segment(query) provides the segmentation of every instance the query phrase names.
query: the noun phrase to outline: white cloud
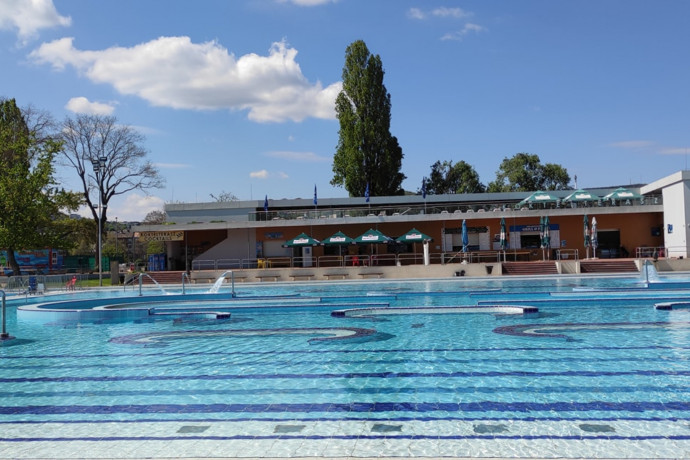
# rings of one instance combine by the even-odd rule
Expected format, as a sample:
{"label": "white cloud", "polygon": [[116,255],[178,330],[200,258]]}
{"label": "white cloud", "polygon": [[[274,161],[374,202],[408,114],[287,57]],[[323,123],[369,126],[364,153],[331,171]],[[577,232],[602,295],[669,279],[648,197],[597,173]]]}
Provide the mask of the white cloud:
{"label": "white cloud", "polygon": [[37,37],[39,30],[49,28],[60,26],[69,26],[71,23],[71,17],[60,16],[51,0],[2,0],[0,7],[0,30],[17,30],[19,39],[21,44],[25,44],[30,39]]}
{"label": "white cloud", "polygon": [[471,13],[465,11],[460,8],[454,8],[440,7],[432,10],[431,15],[438,17],[463,18],[468,17],[472,15]]}
{"label": "white cloud", "polygon": [[274,158],[283,159],[291,161],[306,162],[327,162],[332,159],[326,157],[320,156],[312,152],[279,151],[273,151],[266,153],[266,157],[267,156]]}
{"label": "white cloud", "polygon": [[189,164],[177,163],[154,163],[154,167],[155,166],[161,169],[185,169],[193,167]]}
{"label": "white cloud", "polygon": [[667,147],[669,148],[664,148],[660,150],[659,149],[659,153],[666,155],[686,155],[690,153],[690,149],[687,147]]}
{"label": "white cloud", "polygon": [[66,109],[79,114],[102,115],[110,115],[114,112],[115,108],[113,105],[89,101],[86,97],[76,97],[69,100],[65,107]]}
{"label": "white cloud", "polygon": [[476,24],[471,23],[467,23],[461,30],[444,34],[441,38],[441,40],[462,40],[466,36],[471,33],[479,33],[487,30],[484,27]]}
{"label": "white cloud", "polygon": [[426,11],[415,7],[413,7],[408,10],[407,16],[412,19],[423,20],[431,17],[444,18],[459,19],[471,17],[472,13],[466,11],[460,8],[439,7]]}
{"label": "white cloud", "polygon": [[279,3],[284,3],[288,1],[298,6],[307,6],[305,7],[317,6],[332,3],[334,3],[338,0],[279,0]]}
{"label": "white cloud", "polygon": [[427,16],[421,9],[412,7],[408,11],[408,17],[412,18],[413,19],[422,20],[426,18]]}
{"label": "white cloud", "polygon": [[111,205],[108,210],[109,219],[113,221],[116,216],[121,221],[142,221],[147,214],[152,211],[164,209],[164,199],[154,196],[142,196],[132,192],[124,197],[124,201],[113,206]]}
{"label": "white cloud", "polygon": [[[130,221],[142,221],[149,212],[156,210],[163,210],[165,201],[162,198],[154,196],[145,196],[135,193],[131,193],[126,195],[117,197],[109,202],[107,215],[109,221],[114,221],[117,216],[119,222]],[[87,207],[83,207],[78,210],[78,214],[86,218],[94,218],[91,212]]]}
{"label": "white cloud", "polygon": [[252,53],[237,58],[216,42],[192,43],[189,37],[178,37],[163,37],[128,48],[114,47],[98,51],[82,51],[73,47],[73,38],[64,38],[43,44],[29,55],[37,62],[51,64],[56,71],[72,66],[93,82],[110,84],[122,94],[138,96],[154,105],[179,109],[210,110],[224,109],[249,111],[248,118],[258,122],[301,121],[308,117],[327,119],[335,119],[335,99],[342,86],[339,81],[324,88],[320,82],[310,83],[302,73],[299,65],[295,60],[298,51],[282,42],[274,43],[266,57]]}
{"label": "white cloud", "polygon": [[250,178],[261,179],[277,178],[282,179],[286,179],[290,176],[282,171],[276,172],[270,172],[264,169],[258,171],[250,172]]}
{"label": "white cloud", "polygon": [[654,145],[653,141],[641,140],[632,140],[626,141],[615,142],[608,145],[618,148],[629,149],[641,149],[650,147]]}
{"label": "white cloud", "polygon": [[264,169],[259,171],[250,172],[250,178],[267,179],[268,177],[268,171]]}

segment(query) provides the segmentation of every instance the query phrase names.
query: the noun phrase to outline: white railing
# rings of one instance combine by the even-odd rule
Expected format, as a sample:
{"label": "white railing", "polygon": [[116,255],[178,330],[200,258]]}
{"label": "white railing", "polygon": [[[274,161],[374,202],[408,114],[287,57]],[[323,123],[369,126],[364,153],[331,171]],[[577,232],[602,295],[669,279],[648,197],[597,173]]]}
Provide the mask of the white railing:
{"label": "white railing", "polygon": [[[655,247],[644,246],[642,247],[636,247],[636,258],[661,258],[666,257],[667,252],[665,247],[661,246]],[[686,248],[683,247],[682,249],[684,252]]]}
{"label": "white railing", "polygon": [[568,260],[570,259],[575,260],[579,260],[579,250],[577,249],[558,249],[556,252],[557,260]]}

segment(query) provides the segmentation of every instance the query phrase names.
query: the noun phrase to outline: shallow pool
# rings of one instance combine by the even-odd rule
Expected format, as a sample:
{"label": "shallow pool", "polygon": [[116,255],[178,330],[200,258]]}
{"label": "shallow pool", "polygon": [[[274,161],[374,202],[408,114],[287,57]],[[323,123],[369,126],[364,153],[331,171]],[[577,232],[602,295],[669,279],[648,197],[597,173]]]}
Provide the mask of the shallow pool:
{"label": "shallow pool", "polygon": [[[51,445],[62,454],[82,444],[110,456],[329,456],[674,457],[690,452],[690,310],[655,310],[655,302],[687,299],[685,288],[641,290],[638,278],[588,278],[566,277],[535,280],[444,280],[384,282],[236,285],[237,298],[217,299],[202,308],[231,312],[225,319],[193,314],[194,303],[152,307],[150,316],[131,320],[115,317],[81,322],[46,316],[46,321],[24,320],[9,306],[8,331],[17,338],[0,345],[0,456],[22,457],[25,448]],[[484,312],[422,312],[412,308],[390,315],[398,308],[499,305],[537,306],[539,313],[511,314]],[[332,311],[361,309],[377,305],[375,314],[334,317]]]}

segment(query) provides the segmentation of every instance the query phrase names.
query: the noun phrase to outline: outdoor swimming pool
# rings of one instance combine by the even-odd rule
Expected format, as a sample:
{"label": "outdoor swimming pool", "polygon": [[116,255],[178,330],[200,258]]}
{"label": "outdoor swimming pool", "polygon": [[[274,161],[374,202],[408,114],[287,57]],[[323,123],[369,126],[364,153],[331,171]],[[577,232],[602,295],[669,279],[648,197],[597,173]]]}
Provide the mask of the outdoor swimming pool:
{"label": "outdoor swimming pool", "polygon": [[[17,338],[0,344],[0,457],[200,457],[391,456],[661,458],[690,456],[690,309],[658,310],[655,303],[685,301],[690,294],[686,278],[650,289],[633,278],[560,277],[535,280],[469,279],[381,282],[236,285],[237,298],[212,298],[197,312],[198,301],[145,304],[151,313],[135,319],[114,315],[82,321],[47,313],[44,321],[36,314],[17,313],[18,298],[9,305],[8,331]],[[88,297],[70,293],[52,300]],[[230,312],[229,317],[219,318],[209,312]],[[122,290],[109,293],[122,299]]]}

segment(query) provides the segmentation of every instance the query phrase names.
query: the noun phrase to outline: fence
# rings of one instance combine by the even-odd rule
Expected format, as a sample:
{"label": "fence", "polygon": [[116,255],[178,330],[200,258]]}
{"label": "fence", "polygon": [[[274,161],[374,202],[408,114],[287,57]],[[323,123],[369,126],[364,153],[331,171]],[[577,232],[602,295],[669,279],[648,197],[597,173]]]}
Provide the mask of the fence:
{"label": "fence", "polygon": [[77,278],[73,288],[79,289],[83,281],[93,277],[93,275],[81,274],[61,274],[57,275],[27,275],[6,277],[0,278],[0,283],[8,293],[28,293],[30,285],[33,284],[32,280],[35,280],[36,285],[42,285],[45,290],[68,290],[68,283],[74,278]]}

